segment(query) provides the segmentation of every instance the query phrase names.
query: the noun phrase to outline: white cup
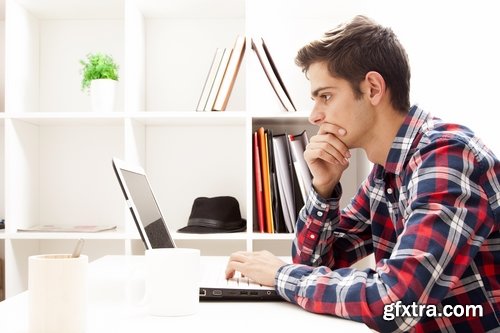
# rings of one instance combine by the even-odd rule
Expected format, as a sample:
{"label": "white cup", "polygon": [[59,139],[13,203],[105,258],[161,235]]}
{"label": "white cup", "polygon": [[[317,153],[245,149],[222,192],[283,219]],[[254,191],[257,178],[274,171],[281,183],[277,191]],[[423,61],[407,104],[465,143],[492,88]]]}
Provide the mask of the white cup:
{"label": "white cup", "polygon": [[48,255],[29,256],[29,276],[28,280],[29,300],[29,333],[76,333],[85,332],[87,308],[87,275],[88,257],[82,254],[77,258],[73,258],[68,254],[52,254]]}
{"label": "white cup", "polygon": [[158,316],[182,316],[194,314],[198,311],[199,301],[200,273],[200,253],[199,249],[177,248],[146,249],[145,260],[145,296],[143,302],[148,308],[149,315]]}

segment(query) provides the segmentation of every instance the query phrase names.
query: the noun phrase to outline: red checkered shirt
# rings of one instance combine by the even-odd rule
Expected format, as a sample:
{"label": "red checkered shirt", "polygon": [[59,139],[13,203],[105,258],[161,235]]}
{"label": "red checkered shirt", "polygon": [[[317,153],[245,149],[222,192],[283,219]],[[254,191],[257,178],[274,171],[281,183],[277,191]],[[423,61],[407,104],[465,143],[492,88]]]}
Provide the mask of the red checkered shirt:
{"label": "red checkered shirt", "polygon": [[[322,198],[312,189],[307,203],[300,213],[296,226],[296,235],[292,248],[293,264],[282,266],[276,276],[276,289],[286,300],[296,303],[308,311],[333,315],[364,323],[372,329],[383,332],[484,332],[500,330],[500,162],[490,150],[468,129],[459,125],[443,123],[418,107],[413,106],[394,140],[385,166],[375,165],[349,205],[343,210],[339,210],[340,184],[335,189],[330,199]],[[431,305],[441,309],[448,305],[455,306],[478,305],[482,307],[482,316],[432,316],[413,317],[415,313],[404,313],[399,317],[384,319],[384,306],[396,302],[405,305]],[[350,267],[353,263],[373,252],[377,266],[361,270]]]}

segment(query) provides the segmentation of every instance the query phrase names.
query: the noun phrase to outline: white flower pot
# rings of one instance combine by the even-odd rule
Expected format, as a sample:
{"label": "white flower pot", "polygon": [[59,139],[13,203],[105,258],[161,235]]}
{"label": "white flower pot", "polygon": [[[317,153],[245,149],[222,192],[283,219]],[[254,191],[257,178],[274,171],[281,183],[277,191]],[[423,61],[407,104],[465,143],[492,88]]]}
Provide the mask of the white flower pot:
{"label": "white flower pot", "polygon": [[91,103],[92,111],[99,112],[110,112],[114,110],[117,81],[109,79],[97,79],[91,81],[90,89]]}

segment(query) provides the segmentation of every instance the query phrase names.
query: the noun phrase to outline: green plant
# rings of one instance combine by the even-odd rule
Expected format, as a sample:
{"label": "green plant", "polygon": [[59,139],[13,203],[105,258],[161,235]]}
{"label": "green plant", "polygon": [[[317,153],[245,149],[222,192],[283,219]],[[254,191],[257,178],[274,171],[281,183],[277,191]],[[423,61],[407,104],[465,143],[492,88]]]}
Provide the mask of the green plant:
{"label": "green plant", "polygon": [[100,53],[93,53],[87,54],[86,59],[80,60],[80,63],[82,66],[81,72],[82,76],[81,89],[86,92],[90,87],[91,81],[97,79],[110,79],[118,81],[119,78],[118,73],[119,66],[115,63],[112,57],[108,55]]}

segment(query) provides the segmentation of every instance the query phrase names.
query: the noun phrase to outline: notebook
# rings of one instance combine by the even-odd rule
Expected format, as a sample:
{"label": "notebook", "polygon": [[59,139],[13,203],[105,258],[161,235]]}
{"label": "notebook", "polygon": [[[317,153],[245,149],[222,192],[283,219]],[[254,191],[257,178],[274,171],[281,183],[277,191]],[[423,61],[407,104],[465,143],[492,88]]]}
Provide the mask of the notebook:
{"label": "notebook", "polygon": [[[112,164],[129,209],[146,249],[163,248],[172,248],[176,246],[161,211],[145,172],[141,167],[129,164],[113,157]],[[273,288],[254,283],[247,278],[237,275],[231,279],[225,279],[225,270],[227,263],[227,257],[209,257],[201,256],[200,300],[283,300]]]}

